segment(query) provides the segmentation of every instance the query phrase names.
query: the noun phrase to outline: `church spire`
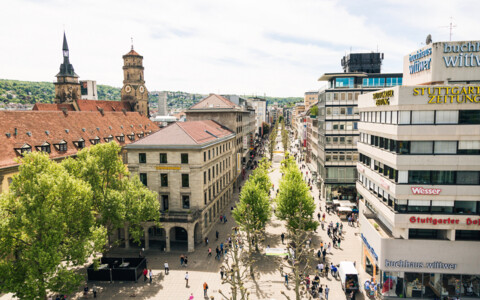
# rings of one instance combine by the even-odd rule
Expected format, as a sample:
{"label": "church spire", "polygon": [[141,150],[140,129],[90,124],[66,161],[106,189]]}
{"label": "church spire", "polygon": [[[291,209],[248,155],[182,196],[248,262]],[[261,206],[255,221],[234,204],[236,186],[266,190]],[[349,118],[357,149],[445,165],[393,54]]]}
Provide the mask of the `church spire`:
{"label": "church spire", "polygon": [[69,62],[69,52],[68,45],[66,37],[66,33],[64,31],[63,44],[62,50],[63,52],[63,62],[60,67],[60,72],[55,76],[58,77],[66,76],[69,77],[78,77],[78,76],[74,71],[73,65]]}

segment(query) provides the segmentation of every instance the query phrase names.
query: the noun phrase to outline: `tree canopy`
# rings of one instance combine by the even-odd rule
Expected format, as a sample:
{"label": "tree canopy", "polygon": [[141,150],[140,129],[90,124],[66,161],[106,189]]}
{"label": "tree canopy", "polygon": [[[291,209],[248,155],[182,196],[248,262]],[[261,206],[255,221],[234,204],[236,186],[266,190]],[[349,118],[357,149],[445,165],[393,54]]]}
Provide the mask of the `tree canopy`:
{"label": "tree canopy", "polygon": [[95,225],[95,216],[92,210],[92,190],[87,183],[69,174],[63,166],[50,160],[46,154],[36,152],[26,155],[22,160],[18,174],[14,176],[9,192],[0,195],[0,279],[2,291],[14,292],[17,297],[23,299],[32,299],[45,298],[48,291],[67,293],[74,291],[83,280],[83,276],[75,272],[73,268],[85,264],[88,258],[100,251],[106,241],[106,233],[103,227]]}

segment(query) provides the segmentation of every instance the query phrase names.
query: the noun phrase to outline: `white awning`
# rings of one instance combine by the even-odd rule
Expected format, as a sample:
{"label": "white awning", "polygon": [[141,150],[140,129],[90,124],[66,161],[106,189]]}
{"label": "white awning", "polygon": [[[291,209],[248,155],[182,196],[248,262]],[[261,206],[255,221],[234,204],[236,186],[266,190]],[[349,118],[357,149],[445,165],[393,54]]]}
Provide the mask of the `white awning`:
{"label": "white awning", "polygon": [[411,206],[430,206],[430,200],[408,200],[408,205]]}
{"label": "white awning", "polygon": [[453,207],[454,205],[454,201],[452,200],[432,200],[432,206],[438,206]]}

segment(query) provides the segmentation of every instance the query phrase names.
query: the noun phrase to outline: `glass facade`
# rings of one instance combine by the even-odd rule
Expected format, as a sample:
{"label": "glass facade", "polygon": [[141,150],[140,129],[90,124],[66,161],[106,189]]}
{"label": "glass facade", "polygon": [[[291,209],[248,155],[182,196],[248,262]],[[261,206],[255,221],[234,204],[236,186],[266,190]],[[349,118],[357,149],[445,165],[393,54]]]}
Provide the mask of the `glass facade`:
{"label": "glass facade", "polygon": [[459,275],[453,274],[429,273],[399,272],[389,272],[381,272],[381,287],[378,291],[385,297],[412,298],[435,299],[443,299],[449,297],[456,297],[475,298],[480,296],[480,276],[464,274]]}
{"label": "glass facade", "polygon": [[353,77],[350,77],[346,78],[336,78],[335,81],[335,87],[338,88],[344,87],[353,88],[354,86],[354,79]]}

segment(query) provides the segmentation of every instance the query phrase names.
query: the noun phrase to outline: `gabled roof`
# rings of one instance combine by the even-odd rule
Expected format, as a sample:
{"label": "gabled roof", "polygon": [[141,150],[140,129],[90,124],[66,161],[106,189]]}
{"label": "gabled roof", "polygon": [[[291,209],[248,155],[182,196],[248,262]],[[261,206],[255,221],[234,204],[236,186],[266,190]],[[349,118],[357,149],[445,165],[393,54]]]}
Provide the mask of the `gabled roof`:
{"label": "gabled roof", "polygon": [[128,146],[127,149],[132,148],[142,148],[142,146],[166,146],[189,145],[201,145],[209,143],[219,139],[232,135],[233,138],[234,133],[216,122],[211,120],[204,120],[200,121],[176,122],[151,135]]}
{"label": "gabled roof", "polygon": [[[53,159],[75,155],[79,149],[73,143],[83,138],[86,147],[92,145],[91,139],[99,138],[101,143],[105,142],[104,139],[112,135],[114,140],[122,146],[134,142],[125,137],[123,143],[116,137],[122,134],[126,135],[134,132],[138,141],[138,134],[155,132],[160,129],[146,117],[136,112],[104,112],[102,116],[101,112],[69,112],[65,113],[61,111],[0,111],[0,168],[18,165],[15,159],[21,156],[15,149],[27,144],[32,147],[32,151],[36,151],[35,146],[40,146],[46,142],[51,145],[50,159]],[[67,143],[67,151],[58,151],[53,144],[58,144],[63,140]]]}
{"label": "gabled roof", "polygon": [[216,94],[210,94],[210,95],[191,107],[190,106],[190,110],[199,109],[206,109],[225,108],[236,108],[236,104],[224,97]]}

